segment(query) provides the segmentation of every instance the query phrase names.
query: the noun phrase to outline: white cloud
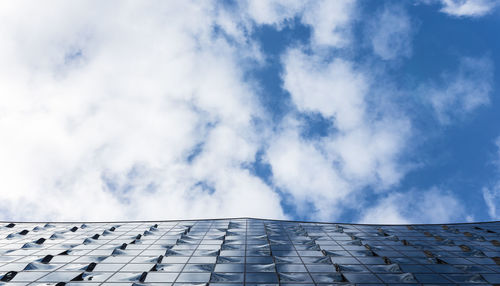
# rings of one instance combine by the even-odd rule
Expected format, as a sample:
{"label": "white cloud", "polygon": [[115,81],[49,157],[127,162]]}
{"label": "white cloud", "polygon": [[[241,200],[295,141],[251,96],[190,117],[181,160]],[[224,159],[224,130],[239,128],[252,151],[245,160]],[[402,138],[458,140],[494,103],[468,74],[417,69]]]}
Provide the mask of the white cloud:
{"label": "white cloud", "polygon": [[295,17],[303,12],[309,1],[287,0],[275,0],[271,1],[261,0],[251,0],[246,3],[249,16],[258,24],[275,25],[278,27],[282,26],[286,20],[291,20]]}
{"label": "white cloud", "polygon": [[411,128],[408,121],[402,116],[394,117],[390,110],[383,110],[376,120],[371,112],[378,112],[373,108],[369,108],[367,99],[372,82],[370,76],[363,71],[355,69],[352,63],[341,59],[334,59],[330,62],[324,63],[316,55],[307,55],[298,50],[291,50],[284,59],[285,71],[283,76],[285,89],[289,92],[298,110],[302,112],[318,112],[333,123],[337,131],[321,142],[325,153],[330,160],[338,162],[343,174],[349,178],[359,180],[374,176],[382,180],[384,186],[397,182],[400,176],[394,165],[397,160],[397,155],[404,147],[405,138],[410,134]]}
{"label": "white cloud", "polygon": [[363,126],[349,132],[333,135],[325,141],[325,147],[331,159],[338,160],[343,175],[350,180],[352,184],[360,186],[371,185],[376,189],[381,189],[388,188],[397,184],[409,168],[400,162],[400,155],[404,152],[406,145],[406,141],[411,134],[411,125],[406,119],[402,118],[389,117],[383,120],[367,123]]}
{"label": "white cloud", "polygon": [[410,57],[412,53],[412,35],[414,28],[412,28],[413,25],[409,16],[404,8],[400,6],[386,5],[383,10],[379,12],[371,23],[368,36],[371,40],[372,48],[375,54],[385,60],[392,60],[401,57]]}
{"label": "white cloud", "polygon": [[498,220],[500,217],[500,184],[498,184],[490,188],[483,188],[482,192],[483,194],[483,198],[486,204],[489,217],[493,220]]}
{"label": "white cloud", "polygon": [[[300,134],[304,123],[293,114],[287,116],[276,133],[270,135],[266,158],[272,169],[274,185],[294,198],[293,202],[299,214],[318,219],[336,219],[342,212],[342,204],[352,199],[353,195],[368,186],[378,189],[385,189],[398,183],[405,171],[405,167],[398,163],[399,156],[404,148],[406,139],[411,132],[411,127],[404,117],[394,116],[390,111],[378,110],[369,107],[367,98],[372,82],[369,74],[355,66],[351,61],[338,57],[325,61],[325,52],[330,48],[346,48],[351,44],[350,29],[356,15],[354,1],[321,1],[312,3],[304,8],[302,14],[302,22],[312,28],[312,37],[307,47],[299,48],[291,48],[281,57],[284,68],[282,76],[284,89],[289,92],[293,103],[299,113],[318,113],[333,124],[336,132],[323,138],[303,139]],[[277,23],[284,20],[282,15],[269,22]],[[307,48],[312,48],[314,52],[306,52]],[[285,16],[287,10],[282,10]]]}
{"label": "white cloud", "polygon": [[309,25],[313,28],[312,43],[314,46],[321,47],[344,47],[350,43],[350,28],[355,16],[356,1],[352,0],[340,0],[334,1],[323,0],[319,1],[313,1],[304,12],[302,19],[302,23]]}
{"label": "white cloud", "polygon": [[[368,69],[332,52],[351,48],[351,28],[357,16],[355,1],[249,1],[227,8],[219,3],[182,1],[165,3],[113,2],[109,3],[60,1],[51,6],[13,2],[0,4],[0,134],[0,175],[1,215],[8,219],[153,219],[234,216],[285,218],[276,188],[292,197],[300,215],[330,220],[339,217],[347,204],[356,205],[367,187],[382,192],[397,185],[408,169],[399,161],[413,128],[406,117],[379,103],[373,91],[378,85],[375,76]],[[266,126],[268,115],[258,100],[259,87],[246,79],[249,69],[266,61],[251,33],[256,25],[273,25],[279,29],[295,18],[311,28],[311,38],[305,47],[289,47],[283,57],[283,87],[290,95],[294,109],[276,126]],[[485,103],[490,91],[489,84],[481,85],[475,96],[469,96],[470,87],[487,73],[477,72],[468,83],[470,71],[480,69],[482,60],[466,59],[454,83],[449,86],[435,84],[433,91],[449,91],[453,103],[472,110]],[[411,54],[408,40],[404,38],[408,23],[403,12],[389,9],[382,14],[382,26],[399,21],[401,26],[385,30],[389,35],[375,34],[374,49],[382,58],[390,59]],[[322,137],[303,139],[300,133],[307,123],[301,120],[301,114],[318,114],[333,126],[333,131]],[[261,150],[272,169],[271,186],[246,168]],[[396,207],[387,205],[386,212],[401,220],[415,217]],[[446,112],[446,98],[432,103]],[[426,195],[428,204],[447,195],[440,196]],[[399,201],[400,197],[390,195],[389,203]]]}
{"label": "white cloud", "polygon": [[[242,166],[253,161],[260,144],[252,119],[263,116],[252,87],[244,81],[242,67],[260,57],[254,46],[243,39],[245,26],[228,26],[227,15],[214,9],[211,2],[195,3],[186,1],[173,3],[102,5],[96,10],[93,2],[69,3],[62,1],[50,6],[5,2],[0,12],[0,60],[4,63],[0,68],[0,131],[2,135],[0,172],[2,176],[0,187],[2,217],[21,219],[145,219],[232,216],[259,216],[283,218],[279,197],[274,191]],[[213,28],[219,22],[237,42],[231,44],[222,37],[213,36]],[[186,159],[200,146],[199,154],[190,162]],[[205,190],[200,182],[213,187]]]}
{"label": "white cloud", "polygon": [[457,117],[463,117],[481,106],[489,104],[490,100],[490,94],[492,90],[493,72],[493,66],[491,61],[488,57],[472,58],[465,57],[461,59],[457,72],[444,72],[441,76],[439,83],[432,82],[422,87],[420,91],[428,98],[437,116],[441,123],[448,123],[453,119]]}
{"label": "white cloud", "polygon": [[325,157],[320,146],[316,146],[300,138],[297,126],[286,126],[283,132],[274,138],[267,152],[267,159],[272,168],[274,183],[285,191],[293,196],[299,213],[304,214],[311,211],[307,209],[307,203],[312,203],[316,208],[316,213],[308,213],[309,216],[323,219],[338,216],[341,212],[340,208],[335,208],[335,205],[352,191],[351,187],[341,176],[335,168],[333,168],[333,163]]}
{"label": "white cloud", "polygon": [[[274,173],[280,172],[280,177],[275,177],[277,186],[290,190],[294,196],[308,194],[307,197],[315,202],[316,216],[322,219],[335,218],[339,213],[334,206],[348,203],[355,204],[353,197],[367,187],[379,190],[385,190],[399,183],[408,168],[400,162],[400,157],[406,146],[406,140],[411,134],[411,125],[404,115],[397,114],[376,100],[371,90],[378,85],[373,80],[371,70],[365,70],[346,58],[336,57],[326,60],[324,48],[349,48],[351,26],[356,19],[355,3],[351,1],[333,1],[331,6],[310,8],[304,12],[303,22],[312,21],[313,35],[308,46],[289,49],[282,59],[284,70],[282,77],[284,89],[288,91],[295,106],[299,113],[318,113],[333,125],[335,131],[322,138],[310,139],[305,142],[297,135],[291,136],[285,131],[278,135],[268,151],[268,157]],[[394,8],[386,10],[386,17],[382,20],[388,26],[392,24],[400,24],[400,28],[393,28],[389,33],[392,38],[409,32],[409,20],[404,12]],[[304,153],[299,161],[276,160],[276,158],[297,158],[299,153]],[[321,176],[326,173],[334,181],[318,180],[317,176]],[[376,41],[387,48],[394,43],[382,43],[381,33]],[[284,125],[283,130],[292,127],[300,130],[300,124]],[[400,54],[409,53],[401,42]],[[330,194],[323,194],[319,191],[310,192],[312,186],[321,190]],[[309,148],[295,148],[291,151],[292,146],[302,146],[308,144]],[[310,166],[321,166],[321,172]],[[317,161],[318,156],[323,156],[321,161]],[[302,178],[297,178],[297,174],[301,174]],[[286,171],[293,168],[295,172]],[[299,130],[291,133],[298,134]]]}
{"label": "white cloud", "polygon": [[415,190],[404,193],[392,193],[383,198],[374,206],[364,211],[361,218],[360,223],[387,223],[398,224],[421,223],[442,223],[462,221],[468,216],[464,211],[464,207],[453,194],[435,188],[425,191]]}
{"label": "white cloud", "polygon": [[374,108],[368,102],[372,81],[369,74],[355,66],[352,62],[339,58],[326,61],[317,54],[307,54],[299,49],[291,49],[282,59],[284,64],[283,83],[299,113],[318,113],[334,126],[335,131],[323,137],[317,138],[302,139],[299,134],[303,123],[291,115],[283,125],[281,130],[271,140],[267,156],[273,171],[275,184],[298,199],[297,201],[313,202],[315,213],[306,208],[298,208],[299,212],[303,210],[307,215],[322,219],[338,218],[342,204],[352,203],[353,197],[361,192],[366,187],[383,190],[397,184],[407,170],[399,161],[399,157],[405,148],[407,138],[411,133],[411,125],[404,117],[395,115],[389,110]]}
{"label": "white cloud", "polygon": [[442,12],[455,17],[480,17],[488,14],[492,12],[500,3],[496,0],[441,0],[442,7],[440,12]]}
{"label": "white cloud", "polygon": [[[252,23],[275,25],[278,29],[288,20],[296,18],[312,28],[314,46],[342,47],[348,43],[349,26],[355,6],[355,1],[317,2],[312,3],[253,1],[228,7],[211,2],[195,3],[188,1],[176,3],[103,3],[97,11],[93,2],[67,3],[61,0],[50,7],[35,4],[25,5],[21,2],[0,4],[0,98],[0,131],[2,135],[0,172],[5,179],[0,181],[1,209],[4,218],[27,219],[145,219],[232,216],[258,216],[284,218],[278,193],[244,167],[255,160],[256,153],[267,146],[267,140],[276,140],[273,150],[288,136],[296,142],[283,152],[296,155],[294,163],[301,164],[311,155],[320,164],[331,164],[331,159],[324,159],[324,147],[314,148],[299,139],[294,128],[274,135],[270,130],[257,130],[254,120],[267,120],[256,96],[257,88],[244,79],[246,69],[264,61],[258,45],[251,39]],[[323,212],[338,194],[318,183],[317,188],[308,188],[330,200],[313,200]],[[332,186],[342,184],[342,179],[336,177],[337,169],[326,169],[323,174],[310,174]],[[350,76],[351,64],[340,61],[335,69]],[[360,118],[349,119],[345,113],[338,118],[346,124],[359,124]],[[299,198],[308,182],[303,182],[300,188],[291,187],[289,191]],[[276,167],[275,182],[281,182],[282,175]],[[282,154],[276,153],[272,159],[280,162]],[[331,109],[332,116],[343,109]],[[363,105],[361,101],[346,104]],[[343,80],[355,79],[357,75]]]}
{"label": "white cloud", "polygon": [[[483,198],[487,207],[487,211],[489,216],[491,220],[496,220],[500,219],[500,180],[497,179],[497,182],[492,186],[488,187],[484,187],[482,190]],[[497,166],[500,175],[500,136],[495,143],[497,147],[497,153],[494,159],[494,162]]]}
{"label": "white cloud", "polygon": [[286,55],[283,60],[285,68],[283,77],[284,81],[284,88],[289,91],[293,101],[301,112],[319,112],[324,116],[328,118],[335,118],[336,126],[342,130],[349,130],[355,128],[364,122],[364,118],[365,104],[364,97],[368,87],[367,80],[363,74],[355,71],[350,62],[340,59],[334,59],[331,63],[325,62],[321,56],[309,55],[298,49],[292,49]]}
{"label": "white cloud", "polygon": [[356,4],[356,0],[344,0],[330,1],[326,0],[316,1],[290,1],[276,0],[272,1],[260,0],[251,0],[246,3],[249,17],[258,24],[274,25],[280,29],[286,22],[297,18],[304,24],[312,27],[312,44],[317,47],[335,47],[339,48],[344,47],[350,43],[350,25],[354,20]]}

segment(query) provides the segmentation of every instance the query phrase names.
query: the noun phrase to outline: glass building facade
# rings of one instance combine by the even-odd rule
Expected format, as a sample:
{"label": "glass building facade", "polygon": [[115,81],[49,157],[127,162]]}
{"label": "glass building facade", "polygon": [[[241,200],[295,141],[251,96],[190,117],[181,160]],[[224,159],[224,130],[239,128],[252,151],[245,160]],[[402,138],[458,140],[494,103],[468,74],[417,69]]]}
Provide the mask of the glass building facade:
{"label": "glass building facade", "polygon": [[99,223],[1,223],[0,228],[0,285],[107,285],[111,286],[134,285],[208,285],[219,286],[242,285],[423,285],[500,285],[500,222],[460,224],[424,225],[363,225],[282,221],[241,218],[229,219],[178,221]]}

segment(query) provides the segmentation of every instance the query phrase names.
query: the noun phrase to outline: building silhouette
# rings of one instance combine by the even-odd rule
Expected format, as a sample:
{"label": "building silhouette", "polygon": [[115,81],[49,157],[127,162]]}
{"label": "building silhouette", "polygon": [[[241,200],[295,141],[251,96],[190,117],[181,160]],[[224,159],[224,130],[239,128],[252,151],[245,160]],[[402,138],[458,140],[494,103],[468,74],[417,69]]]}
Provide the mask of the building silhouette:
{"label": "building silhouette", "polygon": [[140,222],[57,223],[3,223],[0,227],[0,285],[107,285],[111,286],[134,285],[210,285],[214,286],[251,285],[395,285],[399,284],[428,285],[500,285],[500,222],[427,225],[370,225],[282,221],[245,218],[228,219]]}

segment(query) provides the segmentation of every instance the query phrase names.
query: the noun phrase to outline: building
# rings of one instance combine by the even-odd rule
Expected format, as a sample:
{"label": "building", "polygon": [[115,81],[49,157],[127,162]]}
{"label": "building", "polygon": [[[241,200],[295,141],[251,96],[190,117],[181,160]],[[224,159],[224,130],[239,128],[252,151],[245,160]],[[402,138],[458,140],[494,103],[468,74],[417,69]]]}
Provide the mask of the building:
{"label": "building", "polygon": [[0,285],[108,285],[112,286],[133,285],[296,285],[392,285],[408,283],[442,285],[500,285],[500,222],[433,225],[367,225],[282,221],[239,218],[235,219],[142,222],[70,223],[0,223]]}

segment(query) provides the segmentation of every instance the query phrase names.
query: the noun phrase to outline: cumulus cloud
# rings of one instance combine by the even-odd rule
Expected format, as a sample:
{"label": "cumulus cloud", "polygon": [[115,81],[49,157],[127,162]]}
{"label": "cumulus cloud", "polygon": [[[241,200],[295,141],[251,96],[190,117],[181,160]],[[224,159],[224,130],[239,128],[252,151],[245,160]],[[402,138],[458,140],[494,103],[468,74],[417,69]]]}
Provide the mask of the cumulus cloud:
{"label": "cumulus cloud", "polygon": [[454,72],[443,72],[439,81],[434,81],[422,87],[420,91],[428,98],[435,112],[437,117],[441,123],[449,123],[452,119],[464,117],[480,107],[489,104],[493,81],[493,66],[491,60],[487,57],[472,58],[468,57],[460,58],[459,68]]}
{"label": "cumulus cloud", "polygon": [[467,219],[468,215],[464,211],[464,207],[461,203],[452,193],[440,190],[436,188],[426,190],[414,190],[404,193],[391,193],[383,198],[374,206],[364,211],[361,218],[360,223],[389,223],[398,224],[421,223],[444,223]]}
{"label": "cumulus cloud", "polygon": [[334,207],[350,201],[352,196],[368,186],[378,189],[383,189],[397,184],[405,172],[405,167],[399,163],[399,156],[404,149],[406,140],[411,133],[411,126],[405,118],[396,116],[387,110],[380,113],[371,108],[367,100],[372,82],[370,75],[346,59],[336,58],[326,62],[319,54],[307,54],[303,50],[295,48],[289,50],[283,58],[284,71],[283,76],[283,87],[288,91],[299,114],[317,113],[331,123],[334,130],[325,136],[313,139],[300,137],[300,131],[304,124],[299,117],[291,115],[272,139],[267,154],[274,176],[274,184],[287,191],[299,201],[312,202],[315,207],[314,217],[322,219],[338,217],[340,207]]}
{"label": "cumulus cloud", "polygon": [[[303,3],[252,1],[227,7],[214,2],[195,3],[190,1],[179,3],[108,3],[95,10],[91,2],[68,3],[61,1],[50,7],[17,3],[3,3],[1,11],[0,78],[0,130],[4,137],[0,150],[2,180],[0,184],[2,217],[21,219],[147,219],[245,215],[284,218],[279,195],[246,167],[254,161],[258,151],[265,147],[268,132],[253,122],[267,118],[256,96],[257,88],[244,79],[246,69],[264,60],[257,44],[249,39],[253,25],[275,25],[278,29],[288,20],[296,18],[312,28],[315,44],[344,46],[344,34],[354,5],[353,1]],[[312,149],[296,140],[297,162]],[[327,173],[322,178],[330,180],[333,173]],[[317,160],[322,161],[321,154],[317,154]]]}
{"label": "cumulus cloud", "polygon": [[410,57],[412,53],[412,40],[413,26],[410,18],[406,11],[402,6],[387,5],[378,13],[368,29],[372,47],[375,54],[385,60],[392,60],[401,57]]}
{"label": "cumulus cloud", "polygon": [[322,56],[312,55],[308,55],[298,49],[291,49],[283,59],[285,68],[284,77],[284,88],[289,91],[292,99],[300,112],[319,112],[326,117],[335,119],[336,126],[342,130],[348,130],[356,127],[363,123],[364,119],[365,104],[364,97],[367,91],[368,85],[367,80],[363,74],[354,70],[351,63],[342,59],[335,59],[331,62],[324,62]]}
{"label": "cumulus cloud", "polygon": [[[74,220],[145,219],[242,216],[285,218],[281,193],[290,196],[299,216],[329,220],[339,218],[348,203],[354,208],[369,191],[382,193],[397,185],[408,170],[401,160],[413,128],[407,117],[380,103],[372,90],[381,88],[370,68],[357,63],[340,51],[348,52],[353,42],[352,28],[357,18],[356,1],[254,1],[236,3],[183,1],[173,3],[97,2],[58,2],[49,7],[39,4],[16,2],[0,4],[0,134],[0,175],[0,216],[9,219],[69,219]],[[271,25],[278,30],[294,20],[310,28],[311,36],[303,46],[289,46],[281,57],[283,89],[290,95],[291,109],[280,122],[274,124],[258,99],[263,88],[247,77],[252,68],[266,64],[266,57],[251,33],[258,25]],[[432,105],[446,115],[450,102],[468,111],[487,103],[491,87],[484,80],[489,70],[486,59],[464,59],[457,75],[443,75],[443,81],[454,80],[449,86],[438,82],[432,85]],[[387,7],[381,13],[381,26],[390,28],[374,33],[373,48],[376,55],[388,60],[411,55],[407,14],[398,8]],[[303,116],[315,114],[333,127],[325,135],[305,139],[303,131],[309,123]],[[400,195],[390,195],[382,203],[399,220],[415,217],[399,208]],[[272,171],[266,180],[256,175],[251,168],[259,155]],[[439,196],[453,199],[447,193],[427,191],[428,205]],[[385,101],[389,101],[391,90],[384,90]],[[382,208],[374,209],[370,213],[375,218]]]}
{"label": "cumulus cloud", "polygon": [[[331,161],[325,156],[321,147],[306,141],[300,137],[299,133],[298,126],[286,126],[281,134],[277,135],[272,141],[271,145],[267,151],[267,159],[272,168],[274,183],[293,196],[295,204],[298,208],[298,212],[303,215],[307,212],[312,212],[307,207],[307,203],[313,203],[315,213],[311,213],[311,217],[322,218],[327,218],[340,215],[340,208],[335,208],[335,205],[352,191],[350,186],[333,166]],[[289,124],[297,124],[298,121]]]}
{"label": "cumulus cloud", "polygon": [[441,0],[442,7],[440,12],[442,12],[455,17],[480,17],[488,14],[492,12],[499,4],[499,2],[495,0]]}
{"label": "cumulus cloud", "polygon": [[324,63],[319,56],[305,54],[299,50],[290,50],[284,60],[285,67],[284,80],[284,87],[290,94],[294,103],[301,112],[317,112],[332,122],[337,132],[324,139],[321,144],[330,160],[339,162],[344,175],[355,180],[364,179],[389,185],[398,181],[400,175],[396,168],[397,154],[403,150],[405,143],[405,138],[409,135],[411,128],[408,121],[403,117],[396,117],[388,110],[378,118],[374,118],[375,109],[369,109],[367,97],[372,83],[369,75],[362,70],[354,68],[351,62],[340,59],[335,59],[331,62]]}
{"label": "cumulus cloud", "polygon": [[[0,68],[0,128],[3,140],[0,150],[2,180],[0,184],[2,216],[23,219],[55,218],[68,219],[167,218],[248,215],[283,218],[278,196],[270,187],[241,166],[253,161],[259,146],[253,121],[262,114],[251,85],[244,81],[241,65],[259,59],[252,46],[242,42],[229,44],[225,37],[214,35],[213,29],[225,16],[211,3],[172,3],[103,5],[96,11],[93,3],[67,3],[63,1],[51,7],[40,5],[2,4],[0,57],[3,64]],[[228,30],[237,39],[241,35]],[[257,207],[247,201],[260,202]]]}

